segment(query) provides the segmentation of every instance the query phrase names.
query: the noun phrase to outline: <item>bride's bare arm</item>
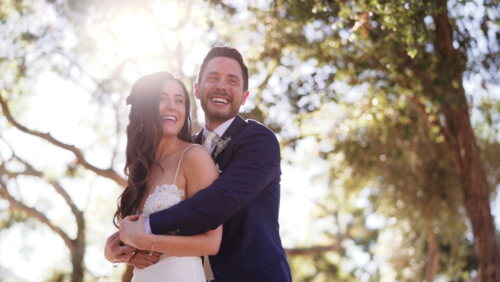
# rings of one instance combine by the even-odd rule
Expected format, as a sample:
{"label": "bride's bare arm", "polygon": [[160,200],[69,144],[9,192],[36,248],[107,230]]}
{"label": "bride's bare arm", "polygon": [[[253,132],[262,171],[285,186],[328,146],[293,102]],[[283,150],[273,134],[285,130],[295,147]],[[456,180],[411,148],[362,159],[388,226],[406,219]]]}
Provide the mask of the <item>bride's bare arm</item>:
{"label": "bride's bare arm", "polygon": [[[131,216],[124,219],[120,224],[120,234],[123,242],[142,250],[152,250],[167,254],[177,256],[191,256],[214,255],[218,252],[222,236],[222,226],[202,234],[191,236],[154,235],[144,233],[143,224],[144,217]],[[205,148],[198,146],[194,146],[187,150],[182,161],[182,165],[181,172],[185,180],[187,197],[191,197],[199,191],[213,183],[219,175],[214,163]]]}

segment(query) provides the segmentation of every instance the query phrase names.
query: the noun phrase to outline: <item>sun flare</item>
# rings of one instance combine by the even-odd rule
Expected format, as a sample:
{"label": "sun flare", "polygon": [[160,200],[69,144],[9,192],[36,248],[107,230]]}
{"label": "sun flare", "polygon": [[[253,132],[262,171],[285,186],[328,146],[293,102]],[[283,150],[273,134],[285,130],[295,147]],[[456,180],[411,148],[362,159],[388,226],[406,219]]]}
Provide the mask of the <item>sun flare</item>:
{"label": "sun flare", "polygon": [[142,13],[140,14],[126,17],[115,25],[113,29],[119,42],[125,50],[129,52],[131,56],[137,59],[147,56],[153,55],[157,55],[163,52],[164,50],[158,30],[155,21],[148,15]]}

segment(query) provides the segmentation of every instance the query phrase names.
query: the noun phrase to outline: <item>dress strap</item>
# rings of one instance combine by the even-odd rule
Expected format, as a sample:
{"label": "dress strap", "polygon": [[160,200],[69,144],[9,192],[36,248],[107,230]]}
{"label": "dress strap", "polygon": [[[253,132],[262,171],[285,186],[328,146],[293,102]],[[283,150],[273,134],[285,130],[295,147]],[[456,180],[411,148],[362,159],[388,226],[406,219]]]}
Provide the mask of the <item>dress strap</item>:
{"label": "dress strap", "polygon": [[180,157],[176,172],[173,184],[175,185],[176,183],[176,181],[180,167],[182,159],[184,154],[188,149],[194,145],[198,145],[196,144],[192,144],[190,145],[184,149]]}

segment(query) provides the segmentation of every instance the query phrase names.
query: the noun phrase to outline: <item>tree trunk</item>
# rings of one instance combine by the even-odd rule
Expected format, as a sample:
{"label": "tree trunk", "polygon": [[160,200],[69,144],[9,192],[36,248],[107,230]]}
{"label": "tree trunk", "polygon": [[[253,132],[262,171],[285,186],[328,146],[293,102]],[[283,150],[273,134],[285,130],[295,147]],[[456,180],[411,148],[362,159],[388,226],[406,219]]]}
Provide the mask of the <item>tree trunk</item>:
{"label": "tree trunk", "polygon": [[[72,260],[72,264],[73,270],[71,280],[73,282],[82,282],[84,279],[84,272],[85,268],[84,266],[85,242],[83,234],[79,234],[79,236],[73,241],[73,245],[71,250]],[[83,233],[83,232],[79,230],[79,233]]]}
{"label": "tree trunk", "polygon": [[466,55],[453,47],[453,32],[448,15],[447,0],[440,0],[436,2],[441,11],[433,16],[436,27],[435,32],[435,47],[439,61],[438,67],[439,73],[434,82],[434,94],[441,97],[435,97],[441,105],[441,113],[444,114],[445,120],[442,133],[445,137],[445,144],[460,178],[462,193],[465,207],[472,226],[474,237],[476,254],[480,264],[479,275],[482,282],[500,282],[500,258],[496,240],[494,223],[490,208],[490,191],[484,170],[480,151],[470,122],[468,106],[463,85],[463,72],[467,60]]}
{"label": "tree trunk", "polygon": [[446,127],[448,132],[446,144],[459,175],[465,207],[472,226],[474,237],[476,254],[479,260],[481,281],[486,282],[496,282],[500,281],[500,259],[496,239],[494,223],[490,207],[490,191],[483,167],[479,149],[470,121],[467,104],[454,108],[450,106],[445,113]]}
{"label": "tree trunk", "polygon": [[83,252],[81,256],[73,256],[72,259],[72,263],[73,269],[71,281],[74,282],[82,282],[84,277],[83,255],[83,254]]}
{"label": "tree trunk", "polygon": [[128,265],[128,263],[125,272],[123,274],[122,278],[122,282],[130,282],[133,276],[133,271],[134,267],[132,265]]}
{"label": "tree trunk", "polygon": [[435,276],[438,270],[439,262],[439,257],[440,255],[434,232],[434,227],[432,223],[433,215],[431,203],[429,200],[427,204],[426,217],[427,224],[428,246],[428,250],[426,266],[425,278],[427,282],[431,282],[434,281]]}

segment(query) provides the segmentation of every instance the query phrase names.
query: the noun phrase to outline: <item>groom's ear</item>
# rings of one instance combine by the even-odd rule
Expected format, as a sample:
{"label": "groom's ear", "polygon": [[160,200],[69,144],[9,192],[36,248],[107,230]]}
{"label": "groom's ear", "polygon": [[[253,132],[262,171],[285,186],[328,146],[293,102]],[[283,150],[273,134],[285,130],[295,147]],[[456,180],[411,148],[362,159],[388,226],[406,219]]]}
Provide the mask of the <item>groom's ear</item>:
{"label": "groom's ear", "polygon": [[195,96],[197,99],[200,99],[199,94],[199,90],[198,83],[195,82],[194,84]]}
{"label": "groom's ear", "polygon": [[244,105],[249,95],[249,91],[246,91],[243,95],[243,97],[241,105]]}

